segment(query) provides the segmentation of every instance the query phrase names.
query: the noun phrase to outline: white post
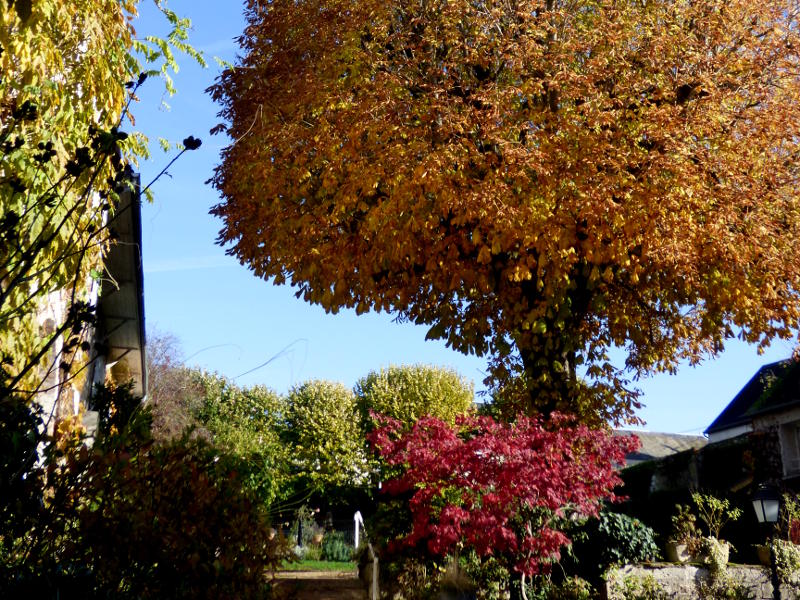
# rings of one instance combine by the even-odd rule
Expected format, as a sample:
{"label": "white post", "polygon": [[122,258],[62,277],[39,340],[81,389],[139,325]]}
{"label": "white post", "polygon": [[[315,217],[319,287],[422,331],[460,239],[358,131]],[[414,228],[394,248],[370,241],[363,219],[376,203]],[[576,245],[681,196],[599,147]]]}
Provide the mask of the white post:
{"label": "white post", "polygon": [[356,511],[354,515],[355,529],[354,542],[354,546],[356,550],[359,548],[359,531],[360,525],[363,525],[363,519],[360,511]]}

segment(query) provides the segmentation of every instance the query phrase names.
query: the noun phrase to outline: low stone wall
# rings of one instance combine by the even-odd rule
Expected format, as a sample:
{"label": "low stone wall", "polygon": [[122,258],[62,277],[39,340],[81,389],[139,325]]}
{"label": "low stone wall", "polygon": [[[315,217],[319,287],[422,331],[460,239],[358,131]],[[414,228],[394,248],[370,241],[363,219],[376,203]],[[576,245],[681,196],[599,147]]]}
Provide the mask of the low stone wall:
{"label": "low stone wall", "polygon": [[[620,592],[622,582],[630,577],[642,581],[651,577],[665,593],[670,600],[695,600],[699,599],[698,590],[699,582],[709,582],[709,570],[699,565],[655,564],[644,565],[629,565],[609,571],[607,575],[606,593],[608,600],[623,600],[624,596]],[[754,600],[773,600],[773,590],[770,580],[769,568],[746,565],[728,565],[727,574],[732,581],[749,589]],[[781,600],[796,600],[800,597],[794,589],[781,585]]]}

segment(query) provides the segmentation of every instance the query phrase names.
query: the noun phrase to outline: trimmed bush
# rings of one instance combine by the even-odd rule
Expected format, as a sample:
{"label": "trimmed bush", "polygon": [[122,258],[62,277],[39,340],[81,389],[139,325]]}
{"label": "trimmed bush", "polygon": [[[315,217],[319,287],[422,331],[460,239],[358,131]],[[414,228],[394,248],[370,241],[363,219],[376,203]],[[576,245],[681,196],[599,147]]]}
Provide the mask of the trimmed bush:
{"label": "trimmed bush", "polygon": [[610,566],[652,561],[659,559],[659,549],[656,543],[656,534],[654,530],[640,521],[625,514],[603,511],[597,519],[590,519],[573,538],[575,542],[572,549],[577,573],[591,581],[598,582],[599,578]]}
{"label": "trimmed bush", "polygon": [[353,553],[353,547],[347,543],[343,533],[337,531],[333,531],[325,534],[323,538],[321,546],[322,552],[322,559],[327,561],[340,562],[351,561]]}

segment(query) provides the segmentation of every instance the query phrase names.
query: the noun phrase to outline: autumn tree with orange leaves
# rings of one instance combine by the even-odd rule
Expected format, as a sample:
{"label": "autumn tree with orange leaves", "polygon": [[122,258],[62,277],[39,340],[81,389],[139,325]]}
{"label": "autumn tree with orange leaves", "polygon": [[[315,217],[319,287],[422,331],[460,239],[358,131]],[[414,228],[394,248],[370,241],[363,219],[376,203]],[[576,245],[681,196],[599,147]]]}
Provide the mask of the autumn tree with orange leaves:
{"label": "autumn tree with orange leaves", "polygon": [[[800,318],[800,213],[798,179],[800,143],[800,39],[797,0],[298,0],[249,0],[240,64],[224,72],[212,90],[234,143],[225,150],[213,181],[224,199],[213,211],[225,221],[219,241],[260,277],[298,286],[298,295],[327,309],[385,310],[430,327],[429,334],[466,353],[490,354],[492,381],[507,410],[577,412],[588,420],[628,417],[637,400],[630,377],[675,369],[680,360],[695,362],[720,351],[733,335],[763,347],[776,338],[791,338]],[[612,366],[607,352],[616,346],[625,350],[625,366]]]}

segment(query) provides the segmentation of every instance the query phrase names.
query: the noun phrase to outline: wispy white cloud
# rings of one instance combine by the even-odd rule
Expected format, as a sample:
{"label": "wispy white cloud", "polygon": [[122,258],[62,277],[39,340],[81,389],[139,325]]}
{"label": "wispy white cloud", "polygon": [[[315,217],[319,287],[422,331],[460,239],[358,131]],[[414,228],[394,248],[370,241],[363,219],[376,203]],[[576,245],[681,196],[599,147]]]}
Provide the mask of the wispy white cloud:
{"label": "wispy white cloud", "polygon": [[239,46],[235,39],[232,38],[228,39],[222,39],[204,44],[199,48],[203,53],[207,55],[206,58],[209,58],[214,55],[228,54],[233,55],[239,48]]}
{"label": "wispy white cloud", "polygon": [[195,257],[183,257],[175,259],[160,260],[144,263],[143,270],[145,274],[174,272],[232,267],[237,265],[236,261],[230,257],[222,256],[199,256]]}

